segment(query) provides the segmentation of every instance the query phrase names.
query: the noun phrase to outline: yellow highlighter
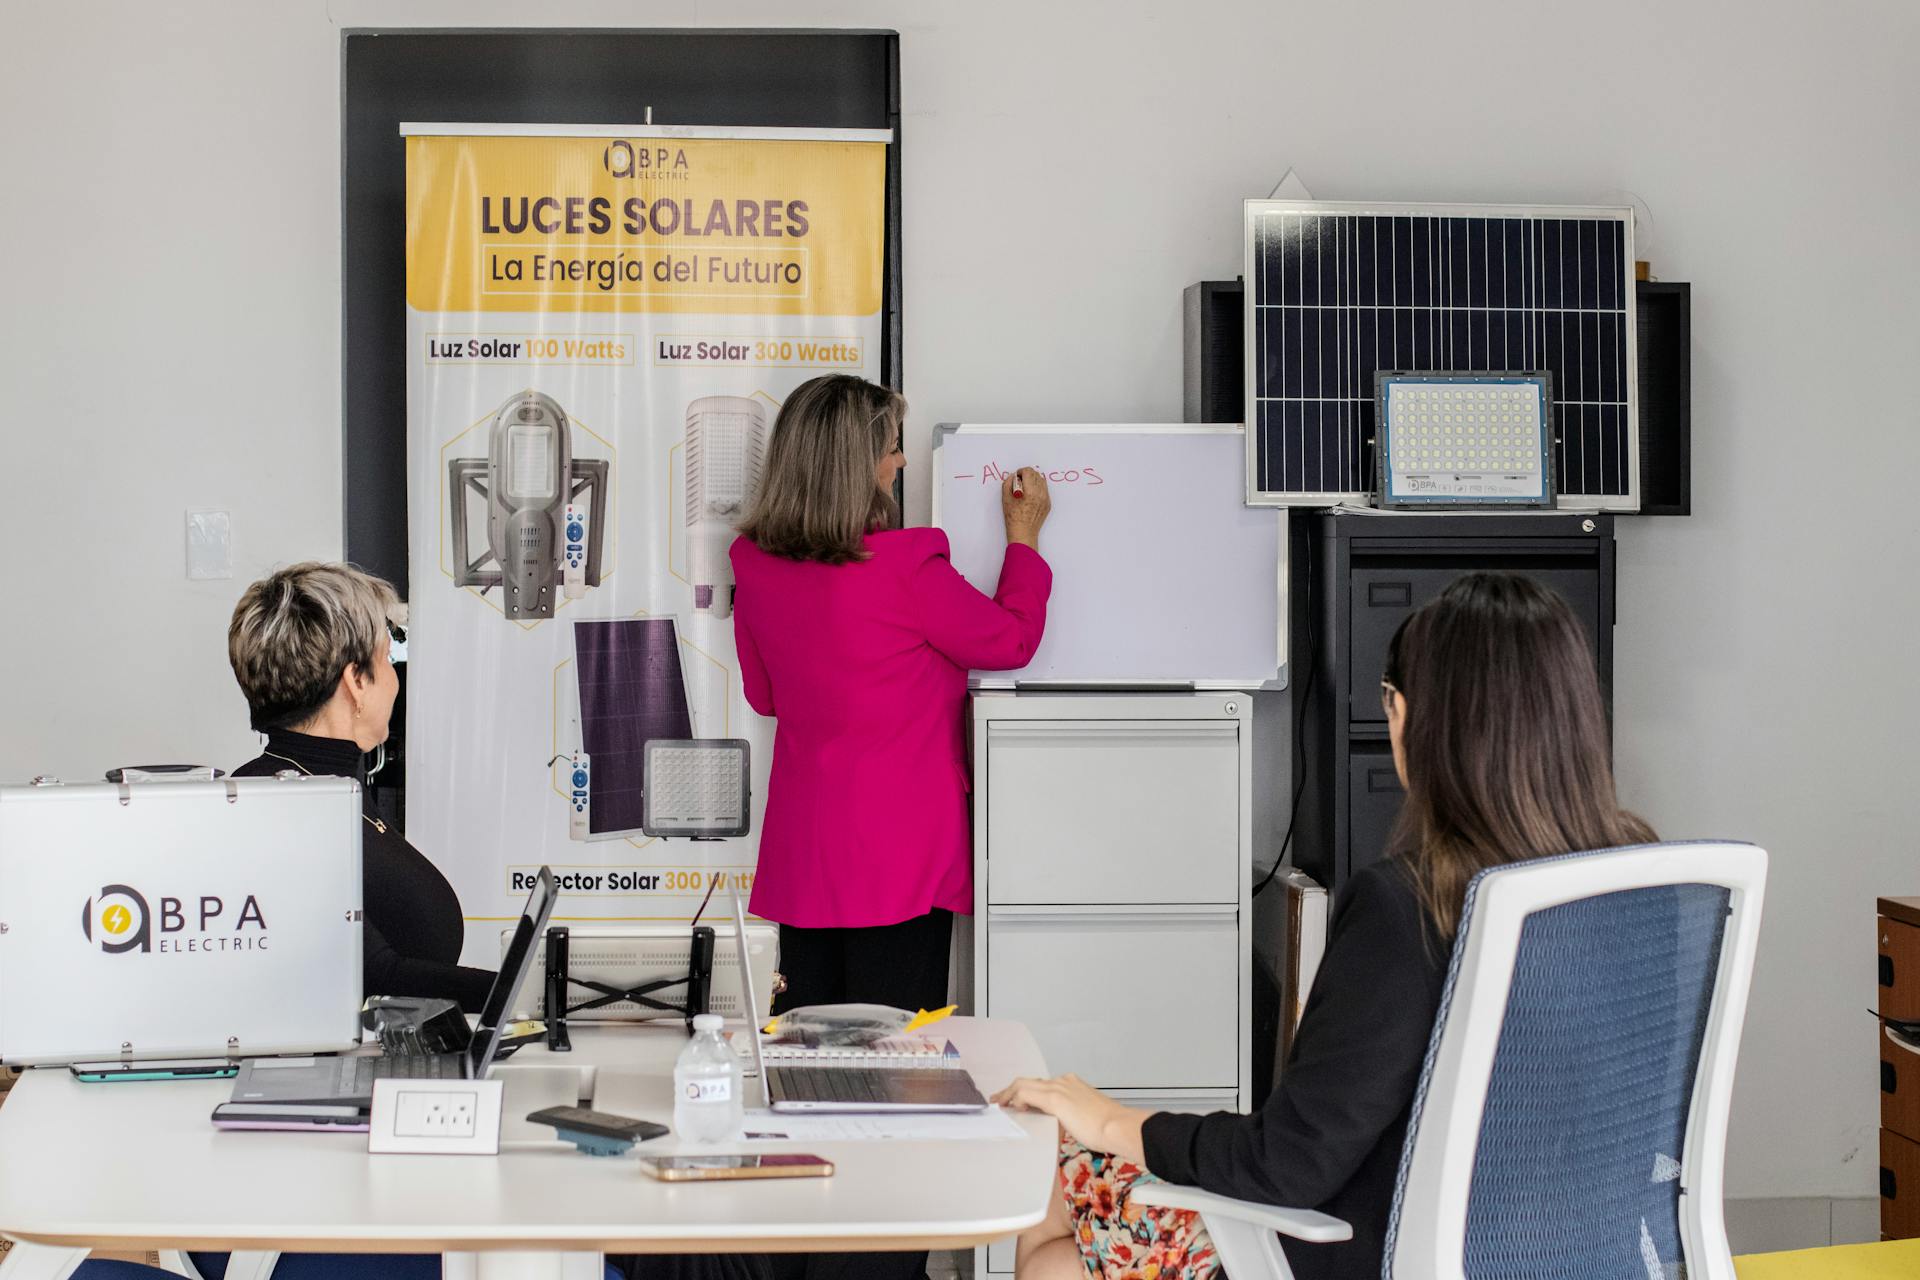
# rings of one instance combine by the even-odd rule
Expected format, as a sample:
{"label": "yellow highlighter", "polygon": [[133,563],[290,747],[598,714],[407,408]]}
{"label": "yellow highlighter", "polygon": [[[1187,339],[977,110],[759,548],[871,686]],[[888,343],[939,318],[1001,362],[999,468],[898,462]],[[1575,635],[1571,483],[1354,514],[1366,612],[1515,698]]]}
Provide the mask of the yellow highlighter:
{"label": "yellow highlighter", "polygon": [[921,1010],[914,1017],[903,1029],[903,1033],[915,1032],[940,1021],[955,1012],[957,1005],[950,1005],[933,1011]]}

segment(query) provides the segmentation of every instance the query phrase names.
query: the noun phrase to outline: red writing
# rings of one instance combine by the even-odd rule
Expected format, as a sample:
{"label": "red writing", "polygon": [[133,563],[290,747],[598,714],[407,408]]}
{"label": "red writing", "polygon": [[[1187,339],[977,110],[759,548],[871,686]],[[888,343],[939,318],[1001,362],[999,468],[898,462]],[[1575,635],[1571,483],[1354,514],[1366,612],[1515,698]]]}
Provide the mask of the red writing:
{"label": "red writing", "polygon": [[[1105,480],[1091,467],[1053,469],[1044,473],[1049,483],[1058,484],[1062,483],[1069,484],[1086,483],[1090,488],[1105,484]],[[998,485],[1008,473],[999,468],[995,463],[989,462],[981,469],[980,483]]]}

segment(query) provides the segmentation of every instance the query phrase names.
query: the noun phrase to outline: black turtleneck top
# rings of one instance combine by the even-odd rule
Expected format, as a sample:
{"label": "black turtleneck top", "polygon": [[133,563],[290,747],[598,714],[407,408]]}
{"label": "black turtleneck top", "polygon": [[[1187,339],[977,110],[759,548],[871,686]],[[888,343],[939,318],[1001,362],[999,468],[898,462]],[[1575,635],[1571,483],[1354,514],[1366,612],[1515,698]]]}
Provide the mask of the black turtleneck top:
{"label": "black turtleneck top", "polygon": [[[364,994],[447,998],[458,1002],[466,1012],[478,1012],[493,981],[493,972],[458,964],[464,940],[463,914],[454,890],[438,869],[397,831],[363,823]],[[356,743],[275,729],[270,733],[262,755],[233,770],[234,777],[270,776],[283,770],[353,778],[365,786],[363,758]]]}

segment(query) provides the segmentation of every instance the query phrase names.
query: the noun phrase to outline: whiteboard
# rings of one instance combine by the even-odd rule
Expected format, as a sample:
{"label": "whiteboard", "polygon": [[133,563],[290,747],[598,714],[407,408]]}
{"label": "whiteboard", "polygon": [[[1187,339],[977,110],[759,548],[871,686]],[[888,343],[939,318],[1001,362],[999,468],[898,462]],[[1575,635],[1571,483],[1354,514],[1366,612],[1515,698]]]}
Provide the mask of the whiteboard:
{"label": "whiteboard", "polygon": [[931,514],[950,539],[954,566],[976,587],[991,595],[997,584],[1005,547],[999,476],[1027,465],[1048,473],[1053,509],[1039,542],[1054,575],[1044,640],[1030,665],[1017,672],[973,673],[976,687],[1047,683],[1107,686],[1190,684],[1197,688],[1279,687],[1285,672],[1286,513],[1246,506],[1244,433],[1238,425],[942,425],[935,430]]}

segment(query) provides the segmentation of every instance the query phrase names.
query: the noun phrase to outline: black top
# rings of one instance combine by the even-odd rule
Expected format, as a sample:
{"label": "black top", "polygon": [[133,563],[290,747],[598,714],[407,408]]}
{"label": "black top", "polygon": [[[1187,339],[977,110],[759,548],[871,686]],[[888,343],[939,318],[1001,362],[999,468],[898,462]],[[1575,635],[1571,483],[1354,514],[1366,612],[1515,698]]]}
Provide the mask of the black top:
{"label": "black top", "polygon": [[[365,994],[447,998],[458,1002],[466,1012],[479,1012],[495,974],[458,963],[464,940],[463,916],[457,896],[441,872],[397,831],[363,823],[363,979]],[[361,752],[353,742],[277,730],[270,733],[263,754],[232,771],[235,777],[269,776],[286,769],[365,781]]]}
{"label": "black top", "polygon": [[1143,1137],[1148,1170],[1171,1182],[1195,1186],[1239,1199],[1326,1212],[1352,1224],[1352,1240],[1334,1245],[1282,1240],[1297,1280],[1379,1280],[1385,1236],[1410,1111],[1443,987],[1449,951],[1435,941],[1402,862],[1391,860],[1368,867],[1351,878],[1334,911],[1324,955],[1279,1085],[1257,1113],[1156,1114],[1145,1122]]}

